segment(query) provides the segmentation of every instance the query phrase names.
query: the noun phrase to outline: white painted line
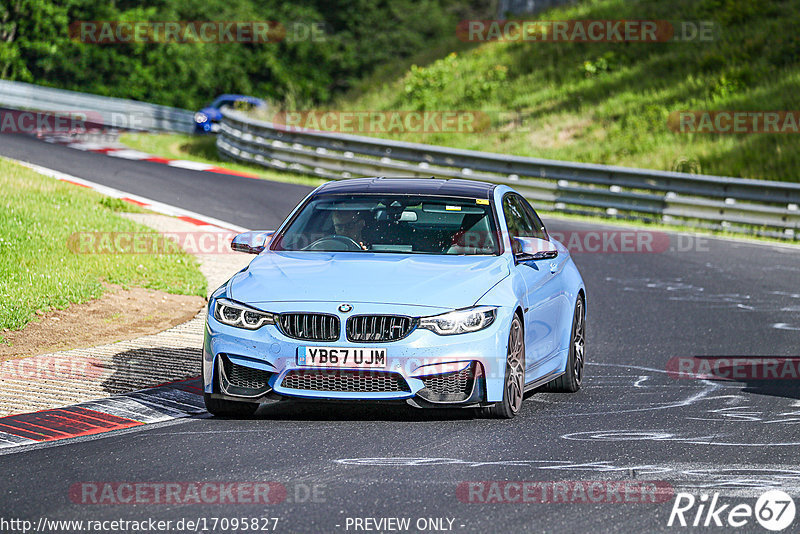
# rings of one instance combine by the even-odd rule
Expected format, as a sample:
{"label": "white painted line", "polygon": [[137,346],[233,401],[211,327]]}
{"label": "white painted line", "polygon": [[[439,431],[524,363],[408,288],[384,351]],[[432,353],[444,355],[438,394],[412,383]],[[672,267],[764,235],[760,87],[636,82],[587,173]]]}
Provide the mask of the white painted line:
{"label": "white painted line", "polygon": [[174,167],[182,168],[186,169],[203,171],[216,167],[213,165],[202,163],[185,160],[174,160],[167,163],[167,165]]}
{"label": "white painted line", "polygon": [[124,148],[122,145],[114,145],[104,144],[89,142],[71,142],[67,141],[69,148],[77,149],[83,151],[87,151],[107,149],[112,149],[116,150]]}
{"label": "white painted line", "polygon": [[53,136],[41,137],[42,140],[49,143],[63,143],[65,144],[74,142],[71,137],[64,135],[60,136]]}
{"label": "white painted line", "polygon": [[0,432],[0,449],[22,445],[37,443],[37,441],[22,437],[2,432]]}
{"label": "white painted line", "polygon": [[169,407],[180,412],[192,413],[205,411],[202,397],[196,394],[174,389],[158,388],[158,387],[139,391],[128,394],[132,397],[143,402],[165,407]]}
{"label": "white painted line", "polygon": [[102,194],[115,198],[128,198],[142,204],[144,208],[159,213],[176,217],[185,216],[193,218],[214,226],[239,233],[249,230],[234,224],[181,208],[136,195],[128,193],[83,179],[62,172],[12,158],[0,157],[4,160],[13,162],[31,169],[43,175],[63,181],[67,181],[84,185]]}
{"label": "white painted line", "polygon": [[115,150],[107,152],[106,155],[119,158],[133,160],[141,160],[150,158],[155,157],[150,154],[130,149],[122,149],[120,150]]}
{"label": "white painted line", "polygon": [[133,420],[140,421],[146,424],[164,421],[187,416],[187,414],[170,408],[143,402],[140,400],[121,395],[116,397],[111,397],[83,403],[79,404],[78,406],[103,413]]}

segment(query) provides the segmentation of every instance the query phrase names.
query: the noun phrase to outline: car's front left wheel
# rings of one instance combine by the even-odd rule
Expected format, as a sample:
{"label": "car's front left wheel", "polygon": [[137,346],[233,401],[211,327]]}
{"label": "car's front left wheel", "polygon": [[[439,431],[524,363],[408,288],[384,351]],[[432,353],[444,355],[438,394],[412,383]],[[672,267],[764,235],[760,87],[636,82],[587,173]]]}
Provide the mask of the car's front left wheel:
{"label": "car's front left wheel", "polygon": [[484,408],[483,414],[489,417],[509,419],[515,416],[520,410],[524,396],[525,378],[525,354],[524,333],[520,317],[515,315],[510,327],[506,363],[503,400],[490,407]]}

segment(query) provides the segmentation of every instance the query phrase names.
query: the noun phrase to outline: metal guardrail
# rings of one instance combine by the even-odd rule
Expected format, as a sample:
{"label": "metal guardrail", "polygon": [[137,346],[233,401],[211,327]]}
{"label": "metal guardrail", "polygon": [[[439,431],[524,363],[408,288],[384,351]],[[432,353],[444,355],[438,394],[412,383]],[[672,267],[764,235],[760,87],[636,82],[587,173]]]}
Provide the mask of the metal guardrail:
{"label": "metal guardrail", "polygon": [[800,184],[692,174],[550,160],[457,149],[329,132],[299,130],[252,119],[237,111],[225,109],[217,142],[218,153],[226,157],[270,168],[333,179],[375,175],[472,179],[510,185],[534,202],[537,209],[603,215],[608,217],[651,220],[667,223],[763,235],[793,240],[800,238]]}
{"label": "metal guardrail", "polygon": [[497,5],[496,16],[499,19],[505,19],[507,15],[533,14],[556,6],[568,4],[574,4],[576,0],[499,0]]}
{"label": "metal guardrail", "polygon": [[126,129],[149,131],[158,130],[190,133],[194,131],[193,111],[136,101],[52,88],[25,83],[0,80],[0,106],[13,109],[68,113],[91,113],[92,122],[102,122],[104,126]]}

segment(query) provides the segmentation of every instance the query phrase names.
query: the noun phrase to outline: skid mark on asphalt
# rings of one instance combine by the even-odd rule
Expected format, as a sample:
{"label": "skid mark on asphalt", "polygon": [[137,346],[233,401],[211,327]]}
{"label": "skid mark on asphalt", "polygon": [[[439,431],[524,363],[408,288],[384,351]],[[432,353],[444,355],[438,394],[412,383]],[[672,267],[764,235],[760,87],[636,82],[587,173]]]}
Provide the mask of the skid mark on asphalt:
{"label": "skid mark on asphalt", "polygon": [[751,304],[752,296],[738,293],[709,293],[704,287],[686,282],[682,277],[664,280],[645,277],[639,278],[626,278],[606,277],[604,281],[618,284],[622,286],[622,291],[649,293],[656,293],[671,301],[691,302],[708,304],[713,308],[726,308],[731,307],[749,310],[755,309]]}
{"label": "skid mark on asphalt", "polygon": [[[528,401],[543,407],[536,414],[536,418],[563,418],[566,410],[570,417],[593,417],[599,422],[606,422],[608,426],[581,432],[563,434],[559,438],[572,441],[634,443],[639,442],[675,442],[685,446],[741,447],[753,448],[792,447],[800,445],[795,429],[800,420],[800,413],[797,389],[790,380],[777,381],[724,381],[675,379],[666,370],[619,364],[592,363],[586,386],[580,393],[587,396],[580,405],[592,408],[576,410],[574,403],[567,397],[556,395],[535,395]],[[703,428],[695,432],[676,432],[668,427],[641,427],[641,421],[630,418],[629,414],[651,411],[665,412],[670,416],[692,421],[703,421]]]}
{"label": "skid mark on asphalt", "polygon": [[[581,405],[591,405],[595,409],[570,412],[570,417],[583,416],[606,416],[689,407],[701,401],[712,399],[711,394],[722,386],[709,380],[684,381],[678,382],[670,378],[665,369],[656,369],[633,365],[587,362],[593,371],[588,373],[586,387],[581,391],[590,395],[598,393],[597,397]],[[549,395],[541,397],[535,396],[530,400],[536,403],[556,405],[571,402],[568,397],[557,395]],[[563,417],[563,414],[537,414],[537,417]]]}
{"label": "skid mark on asphalt", "polygon": [[[724,468],[712,463],[676,463],[655,464],[619,463],[608,461],[578,462],[567,460],[516,459],[484,461],[459,458],[423,457],[393,457],[375,458],[366,457],[337,459],[333,462],[345,468],[355,467],[362,469],[366,467],[379,468],[383,470],[413,469],[417,477],[419,469],[436,469],[441,476],[441,467],[453,469],[452,478],[480,476],[488,470],[496,478],[498,468],[511,468],[517,480],[526,480],[538,472],[549,478],[557,478],[544,473],[559,473],[557,477],[579,480],[590,480],[599,475],[608,480],[627,479],[646,480],[657,480],[667,482],[677,489],[715,489],[726,495],[755,496],[769,488],[779,488],[785,491],[795,492],[800,490],[800,471],[794,466],[779,464],[762,465],[732,464]],[[377,480],[385,479],[385,473],[378,474]],[[369,475],[360,470],[361,478]]]}
{"label": "skid mark on asphalt", "polygon": [[99,434],[205,413],[199,379],[195,378],[166,384],[156,387],[79,404],[72,406],[4,417],[0,418],[0,449],[43,443]]}
{"label": "skid mark on asphalt", "polygon": [[800,324],[796,325],[792,325],[787,323],[776,323],[772,325],[772,329],[773,328],[781,330],[785,330],[800,331]]}
{"label": "skid mark on asphalt", "polygon": [[[351,469],[357,469],[359,479],[362,483],[366,480],[386,481],[386,472],[403,472],[410,476],[421,477],[420,470],[435,470],[441,482],[446,484],[448,480],[473,480],[487,475],[490,479],[504,478],[510,480],[598,480],[649,480],[669,483],[676,491],[708,490],[716,491],[723,495],[747,497],[757,496],[769,489],[779,489],[793,493],[800,491],[800,469],[793,465],[783,464],[769,464],[759,465],[743,463],[730,464],[725,467],[706,462],[689,463],[683,462],[657,463],[619,463],[615,461],[576,462],[569,460],[515,459],[481,461],[460,458],[426,457],[364,457],[360,458],[345,458],[333,460],[334,464],[341,466],[344,471],[340,476],[346,476]],[[510,469],[513,475],[506,474],[500,475],[498,469]],[[364,469],[377,469],[374,475]],[[444,474],[442,468],[449,470]]]}
{"label": "skid mark on asphalt", "polygon": [[[705,304],[711,309],[732,309],[748,311],[777,313],[778,312],[795,312],[800,308],[792,305],[787,299],[796,299],[800,297],[800,293],[781,291],[770,291],[766,293],[769,297],[737,293],[716,293],[707,291],[704,287],[686,282],[682,276],[670,279],[659,279],[644,277],[621,278],[613,277],[605,277],[605,281],[619,285],[621,291],[653,294],[670,301]],[[776,329],[795,330],[800,330],[800,326],[786,323],[776,323],[771,326]],[[783,270],[795,270],[792,268]]]}
{"label": "skid mark on asphalt", "polygon": [[787,441],[747,442],[739,441],[725,434],[697,435],[686,434],[682,435],[660,430],[603,430],[601,431],[591,431],[572,433],[562,435],[562,439],[581,441],[618,442],[633,441],[672,441],[686,444],[745,447],[756,447],[760,448],[780,446],[800,446],[800,441]]}

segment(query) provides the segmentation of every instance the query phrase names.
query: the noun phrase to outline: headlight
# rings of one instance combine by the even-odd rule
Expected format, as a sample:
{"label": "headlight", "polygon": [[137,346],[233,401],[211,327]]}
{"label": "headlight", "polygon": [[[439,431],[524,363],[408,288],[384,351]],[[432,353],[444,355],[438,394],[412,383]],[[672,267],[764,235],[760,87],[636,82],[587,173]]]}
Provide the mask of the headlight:
{"label": "headlight", "polygon": [[196,123],[201,124],[207,121],[208,118],[206,114],[201,112],[197,112],[194,116],[194,119]]}
{"label": "headlight", "polygon": [[428,329],[439,335],[450,335],[463,333],[474,332],[485,328],[491,325],[495,320],[497,308],[488,306],[479,306],[475,307],[454,311],[439,315],[421,318],[418,327]]}
{"label": "headlight", "polygon": [[251,330],[255,330],[267,324],[275,324],[275,315],[270,313],[259,311],[237,303],[224,299],[216,299],[214,307],[214,317],[222,323],[227,325]]}

